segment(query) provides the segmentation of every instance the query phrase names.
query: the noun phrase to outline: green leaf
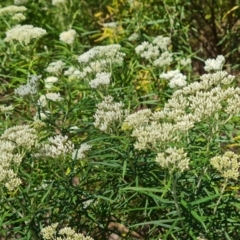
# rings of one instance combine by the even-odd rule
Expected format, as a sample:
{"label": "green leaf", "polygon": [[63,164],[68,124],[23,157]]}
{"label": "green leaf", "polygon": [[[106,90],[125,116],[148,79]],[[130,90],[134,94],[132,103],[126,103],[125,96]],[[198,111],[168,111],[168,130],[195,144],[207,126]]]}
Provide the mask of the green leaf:
{"label": "green leaf", "polygon": [[125,159],[123,165],[123,171],[122,176],[123,180],[126,173],[127,166],[127,162]]}
{"label": "green leaf", "polygon": [[[155,221],[151,221],[135,224],[130,227],[135,227],[145,225],[154,225],[161,226],[167,228],[172,228],[172,224],[168,225],[170,224],[165,224],[167,223],[171,223],[177,221],[183,220],[183,218],[179,218],[175,219],[163,219]],[[181,229],[179,227],[175,227],[172,229],[179,230]]]}
{"label": "green leaf", "polygon": [[202,217],[197,214],[198,213],[193,210],[191,212],[191,213],[193,217],[201,223],[205,230],[206,231],[207,230],[206,226],[203,221],[205,218],[206,217]]}
{"label": "green leaf", "polygon": [[165,192],[161,189],[153,188],[137,187],[127,187],[120,190],[124,191],[122,190],[128,190],[142,192]]}
{"label": "green leaf", "polygon": [[202,203],[209,201],[216,198],[220,196],[220,193],[216,194],[206,197],[202,198],[201,198],[197,200],[190,203],[188,203],[192,206]]}

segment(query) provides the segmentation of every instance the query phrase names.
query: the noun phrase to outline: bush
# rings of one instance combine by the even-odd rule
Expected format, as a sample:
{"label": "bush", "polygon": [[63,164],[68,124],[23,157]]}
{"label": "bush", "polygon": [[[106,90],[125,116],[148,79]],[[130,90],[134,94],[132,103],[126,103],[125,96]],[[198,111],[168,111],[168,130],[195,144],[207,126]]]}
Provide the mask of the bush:
{"label": "bush", "polygon": [[0,172],[1,209],[0,236],[5,239],[168,239],[239,239],[239,156],[238,129],[240,106],[238,79],[229,72],[237,73],[238,47],[226,40],[238,38],[236,20],[240,11],[234,1],[217,3],[182,1],[163,1],[159,4],[155,1],[80,1],[33,1],[15,0],[15,6],[9,1],[0,9],[1,27],[0,41],[1,63],[0,147],[1,151]]}

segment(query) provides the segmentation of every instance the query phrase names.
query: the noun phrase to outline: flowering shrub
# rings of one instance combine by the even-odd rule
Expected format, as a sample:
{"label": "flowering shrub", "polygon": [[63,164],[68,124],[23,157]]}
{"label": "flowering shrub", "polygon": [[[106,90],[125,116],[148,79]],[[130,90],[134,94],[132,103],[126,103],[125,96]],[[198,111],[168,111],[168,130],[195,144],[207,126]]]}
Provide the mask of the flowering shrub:
{"label": "flowering shrub", "polygon": [[[227,59],[223,55],[207,56],[205,61],[201,59],[201,75],[196,69],[200,59],[187,44],[176,46],[176,42],[189,41],[184,30],[177,35],[174,31],[177,26],[167,5],[152,8],[152,2],[138,1],[104,1],[106,10],[100,10],[94,1],[44,1],[18,0],[12,5],[0,7],[1,28],[0,39],[1,58],[0,75],[0,151],[0,196],[1,206],[0,237],[6,239],[177,239],[235,239],[240,235],[239,220],[239,178],[240,158],[238,146],[240,103],[240,91],[237,75],[233,74]],[[165,14],[165,20],[160,22],[158,11]],[[172,10],[178,16],[178,3]],[[157,20],[151,20],[147,17],[158,16]],[[167,26],[171,27],[171,32],[165,31]],[[16,25],[18,21],[23,21],[23,25]],[[160,29],[159,22],[165,26]]]}

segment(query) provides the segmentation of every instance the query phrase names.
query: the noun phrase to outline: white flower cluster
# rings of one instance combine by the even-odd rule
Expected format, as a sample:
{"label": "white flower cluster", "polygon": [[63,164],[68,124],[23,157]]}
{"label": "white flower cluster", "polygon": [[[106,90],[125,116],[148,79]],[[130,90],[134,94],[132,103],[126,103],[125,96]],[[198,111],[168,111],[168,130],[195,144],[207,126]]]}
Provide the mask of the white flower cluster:
{"label": "white flower cluster", "polygon": [[160,49],[164,51],[164,50],[167,51],[168,49],[169,44],[170,46],[171,40],[169,37],[164,37],[160,35],[160,36],[155,37],[153,40],[153,44],[157,45]]}
{"label": "white flower cluster", "polygon": [[91,150],[92,146],[86,143],[85,143],[81,144],[81,145],[79,149],[75,149],[72,154],[72,159],[76,159],[78,160],[82,159],[86,157],[86,153],[90,148]]}
{"label": "white flower cluster", "polygon": [[16,144],[10,141],[4,140],[0,140],[0,149],[1,153],[0,158],[0,186],[3,185],[10,191],[12,191],[16,188],[21,184],[21,180],[17,177],[17,175],[13,170],[14,166],[19,166],[22,160],[22,155],[14,153],[14,151],[16,148]]}
{"label": "white flower cluster", "polygon": [[62,41],[70,45],[73,44],[74,41],[77,35],[77,33],[74,29],[70,29],[70,30],[62,32],[60,35],[60,41]]}
{"label": "white flower cluster", "polygon": [[237,180],[239,176],[240,160],[240,156],[230,151],[226,151],[223,156],[218,156],[211,158],[210,162],[213,167],[219,171],[224,178],[229,179],[233,179]]}
{"label": "white flower cluster", "polygon": [[15,94],[21,96],[19,97],[24,97],[29,95],[33,95],[37,94],[39,79],[41,78],[41,74],[40,76],[32,75],[31,74],[29,81],[28,79],[28,83],[24,85],[22,85],[16,89],[14,91]]}
{"label": "white flower cluster", "polygon": [[[49,117],[51,113],[48,111],[39,111],[41,112],[36,112],[36,113],[33,119],[35,120],[33,121],[41,120],[39,121],[44,120],[48,118],[49,118]],[[37,103],[40,104],[40,102]]]}
{"label": "white flower cluster", "polygon": [[[184,112],[188,109],[194,117],[195,121],[199,122],[213,115],[219,111],[224,111],[230,116],[234,115],[239,114],[240,110],[239,96],[240,92],[240,88],[238,87],[235,88],[227,86],[232,83],[235,77],[225,72],[220,71],[215,73],[209,74],[205,74],[200,77],[201,82],[195,82],[184,87],[180,90],[175,91],[171,99],[165,106],[165,111],[172,112],[168,109],[181,109],[181,105],[184,106]],[[183,100],[179,99],[185,99],[185,104],[183,104]],[[176,105],[179,100],[180,104]],[[172,106],[168,104],[172,102]]]}
{"label": "white flower cluster", "polygon": [[180,60],[180,65],[185,66],[187,66],[191,64],[191,59],[189,58],[184,58]]}
{"label": "white flower cluster", "polygon": [[127,116],[124,121],[122,125],[122,129],[125,130],[136,128],[144,124],[148,124],[150,119],[150,117],[152,114],[151,110],[149,109],[144,109],[136,112]]}
{"label": "white flower cluster", "polygon": [[31,41],[32,39],[36,39],[36,40],[47,34],[46,30],[43,29],[38,27],[34,27],[31,25],[16,25],[11,29],[6,32],[6,38],[3,40],[6,42],[10,42],[12,45],[14,41],[18,42],[22,45],[23,45],[27,46]]}
{"label": "white flower cluster", "polygon": [[83,208],[85,209],[93,203],[95,201],[92,199],[90,199],[85,201],[81,204],[83,204]]}
{"label": "white flower cluster", "polygon": [[225,112],[231,116],[238,115],[240,111],[239,112],[240,106],[240,89],[238,88],[236,89],[230,89],[228,90],[233,90],[233,92],[231,96],[227,99],[227,107],[225,108],[224,109]]}
{"label": "white flower cluster", "polygon": [[15,126],[7,129],[4,133],[0,138],[1,139],[13,142],[15,143],[17,147],[20,147],[24,149],[29,149],[36,144],[37,138],[37,132],[32,128],[28,125],[18,125],[20,126]]}
{"label": "white flower cluster", "polygon": [[109,22],[107,23],[103,23],[103,27],[106,28],[116,28],[118,24],[117,22]]}
{"label": "white flower cluster", "polygon": [[84,235],[80,233],[76,233],[74,230],[69,227],[65,227],[57,231],[58,223],[54,223],[49,226],[46,227],[41,230],[41,233],[44,240],[92,240],[94,239],[88,236],[85,237]]}
{"label": "white flower cluster", "polygon": [[58,78],[53,76],[51,76],[47,77],[44,81],[46,90],[47,89],[51,89],[52,88],[54,83],[58,82]]}
{"label": "white flower cluster", "polygon": [[28,0],[14,0],[14,4],[17,5],[23,5],[29,2],[28,1]]}
{"label": "white flower cluster", "polygon": [[40,105],[42,107],[46,107],[47,105],[47,101],[49,100],[54,102],[58,102],[63,100],[63,99],[60,95],[60,93],[50,93],[52,92],[48,93],[45,95],[41,95],[38,101],[38,105]]}
{"label": "white flower cluster", "polygon": [[[240,113],[240,87],[230,87],[234,80],[234,76],[230,75],[224,71],[219,71],[214,73],[206,74],[200,77],[200,81],[189,84],[174,92],[172,96],[161,110],[152,113],[150,110],[144,110],[128,115],[124,121],[122,127],[123,130],[132,130],[132,136],[136,138],[135,148],[140,150],[147,148],[158,148],[162,149],[171,143],[175,143],[179,141],[188,134],[189,130],[191,129],[199,122],[205,121],[211,118],[213,120],[218,121],[218,124],[225,124],[231,117]],[[163,76],[166,78],[170,78],[176,74],[180,73],[177,71],[173,71]],[[217,113],[223,113],[220,119]]]}
{"label": "white flower cluster", "polygon": [[133,137],[137,138],[137,142],[134,145],[135,148],[139,150],[145,149],[150,147],[157,147],[161,145],[163,146],[172,141],[178,141],[179,139],[176,129],[173,124],[169,123],[159,123],[154,121],[149,124],[140,126],[134,129],[132,133]]}
{"label": "white flower cluster", "polygon": [[45,123],[42,121],[38,119],[36,119],[32,122],[31,126],[37,131],[40,131],[41,130],[47,126],[46,123]]}
{"label": "white flower cluster", "polygon": [[117,44],[112,44],[114,45],[102,46],[98,46],[93,48],[79,56],[78,59],[79,63],[84,65],[83,72],[90,73],[96,73],[101,72],[107,70],[109,73],[113,64],[122,64],[125,54],[121,52],[120,51],[121,46]]}
{"label": "white flower cluster", "polygon": [[5,114],[12,112],[14,109],[15,108],[11,105],[8,106],[0,105],[0,112],[1,112]]}
{"label": "white flower cluster", "polygon": [[[121,46],[117,44],[105,46],[99,46],[95,47],[84,53],[78,57],[78,61],[82,67],[81,71],[77,70],[73,67],[71,67],[63,74],[70,76],[71,79],[78,78],[76,79],[85,78],[91,80],[89,83],[92,88],[96,88],[99,86],[109,85],[110,81],[110,74],[112,70],[113,65],[118,65],[122,64],[125,54],[120,51]],[[93,74],[96,74],[96,78],[92,80],[91,79]]]}
{"label": "white flower cluster", "polygon": [[94,116],[95,121],[94,122],[94,126],[104,132],[109,133],[114,132],[112,131],[117,130],[118,126],[120,126],[124,118],[128,115],[128,111],[123,109],[125,105],[121,102],[115,103],[117,102],[113,102],[113,98],[110,96],[106,96],[102,102],[98,104],[97,105],[97,110]]}
{"label": "white flower cluster", "polygon": [[60,95],[60,93],[47,93],[45,96],[46,100],[49,100],[55,102],[62,101],[63,99]]}
{"label": "white flower cluster", "polygon": [[141,56],[141,57],[146,59],[149,60],[157,58],[159,55],[160,54],[159,47],[155,45],[155,47],[153,44],[146,41],[145,41],[140,45],[138,45],[135,49],[136,53]]}
{"label": "white flower cluster", "polygon": [[158,59],[154,60],[153,65],[156,66],[160,67],[167,66],[173,61],[173,57],[172,59],[173,54],[167,51],[166,51],[162,53]]}
{"label": "white flower cluster", "polygon": [[27,18],[21,13],[17,13],[13,15],[12,19],[18,22],[25,20]]}
{"label": "white flower cluster", "polygon": [[168,37],[159,36],[155,38],[154,38],[152,42],[152,43],[145,41],[140,45],[139,45],[135,48],[135,52],[143,58],[147,59],[148,60],[154,60],[153,63],[154,66],[161,67],[170,65],[170,64],[173,60],[172,56],[173,54],[168,51],[168,47],[170,43],[170,38]]}
{"label": "white flower cluster", "polygon": [[98,88],[100,86],[106,86],[110,84],[110,80],[111,74],[106,72],[100,72],[102,73],[97,73],[96,76],[96,78],[90,81],[89,84],[91,87],[92,88]]}
{"label": "white flower cluster", "polygon": [[193,127],[196,120],[194,116],[190,113],[186,114],[185,110],[188,106],[188,100],[182,96],[175,99],[170,99],[163,109],[160,111],[154,112],[152,113],[150,109],[144,109],[132,114],[128,115],[124,121],[122,127],[123,130],[132,130],[132,136],[136,138],[135,148],[140,150],[145,148],[160,147],[166,146],[170,142],[175,142],[180,140],[182,136],[186,133]]}
{"label": "white flower cluster", "polygon": [[3,7],[5,8],[0,8],[0,16],[11,15],[18,14],[16,13],[21,13],[27,11],[27,8],[23,6],[18,6],[10,5],[12,6]]}
{"label": "white flower cluster", "polygon": [[222,105],[222,101],[228,96],[228,91],[224,90],[219,87],[217,87],[207,92],[202,92],[200,91],[196,93],[196,95],[189,96],[188,99],[190,104],[189,108],[198,119],[203,119],[211,116],[216,112],[220,111],[223,107]]}
{"label": "white flower cluster", "polygon": [[[6,130],[5,131],[0,138],[0,153],[1,151],[0,158],[0,184],[4,184],[9,191],[13,191],[21,184],[21,180],[17,176],[15,171],[20,164],[25,153],[29,149],[36,144],[37,139],[37,135],[35,130],[31,128],[27,125],[18,126],[12,127]],[[20,154],[15,152],[22,152]]]}
{"label": "white flower cluster", "polygon": [[182,172],[188,169],[189,167],[189,163],[190,159],[188,158],[186,152],[185,154],[183,148],[178,149],[174,147],[175,148],[167,148],[164,153],[158,153],[158,154],[155,160],[162,168],[166,168],[170,171],[169,172],[179,171]]}
{"label": "white flower cluster", "polygon": [[52,0],[52,5],[58,5],[66,2],[66,0]]}
{"label": "white flower cluster", "polygon": [[209,72],[212,71],[220,71],[222,68],[225,62],[225,60],[224,56],[220,55],[215,59],[207,59],[205,62],[205,68],[204,66],[205,71]]}
{"label": "white flower cluster", "polygon": [[74,80],[83,79],[87,74],[87,72],[82,72],[74,67],[72,65],[68,70],[64,71],[64,75],[69,77],[70,82],[72,80]]}
{"label": "white flower cluster", "polygon": [[119,53],[121,46],[117,44],[113,44],[113,45],[102,46],[98,46],[94,47],[88,51],[79,56],[78,59],[79,63],[89,63],[96,60],[104,59],[106,60],[105,64],[120,64],[123,62],[123,58],[125,55],[124,53],[120,52]]}
{"label": "white flower cluster", "polygon": [[168,73],[164,73],[160,74],[160,78],[168,80],[170,80],[169,85],[172,88],[183,87],[187,84],[186,79],[186,75],[185,77],[182,73],[181,74],[179,70],[174,70],[170,71],[166,72]]}
{"label": "white flower cluster", "polygon": [[61,73],[62,69],[65,65],[63,61],[62,60],[58,60],[60,61],[51,62],[45,70],[49,73],[56,74],[57,74]]}
{"label": "white flower cluster", "polygon": [[219,71],[215,73],[205,74],[200,77],[201,82],[194,82],[186,86],[181,89],[176,91],[173,93],[173,97],[176,97],[181,94],[186,95],[196,94],[196,92],[201,91],[207,91],[213,88],[214,86],[219,85],[227,85],[231,84],[234,80],[235,78],[234,76],[229,74],[225,71]]}
{"label": "white flower cluster", "polygon": [[134,33],[132,34],[128,37],[129,42],[130,41],[135,41],[140,37],[138,33]]}
{"label": "white flower cluster", "polygon": [[38,145],[39,152],[35,154],[36,159],[37,158],[42,158],[49,157],[53,158],[64,157],[69,154],[74,150],[74,144],[69,140],[67,136],[57,135],[57,136],[48,138],[49,143],[44,144],[44,143]]}

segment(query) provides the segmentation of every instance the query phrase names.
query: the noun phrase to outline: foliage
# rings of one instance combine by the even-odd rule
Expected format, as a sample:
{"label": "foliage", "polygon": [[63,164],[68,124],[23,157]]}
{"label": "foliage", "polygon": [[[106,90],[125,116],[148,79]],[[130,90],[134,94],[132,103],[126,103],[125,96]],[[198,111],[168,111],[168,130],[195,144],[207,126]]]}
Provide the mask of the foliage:
{"label": "foliage", "polygon": [[[57,222],[59,229],[90,236],[94,239],[174,239],[237,239],[240,234],[239,225],[239,134],[240,90],[238,86],[238,67],[239,53],[237,44],[239,36],[239,8],[236,1],[183,1],[179,0],[149,1],[141,0],[71,1],[21,0],[27,10],[23,10],[24,19],[12,12],[3,14],[1,10],[14,2],[6,0],[0,9],[0,82],[0,147],[1,151],[0,164],[0,202],[0,236],[4,239],[43,239],[43,229]],[[19,43],[21,31],[12,41],[5,42],[6,33],[18,24],[29,25],[46,30],[47,34],[28,36],[30,44]],[[60,33],[66,34],[60,39]]]}

